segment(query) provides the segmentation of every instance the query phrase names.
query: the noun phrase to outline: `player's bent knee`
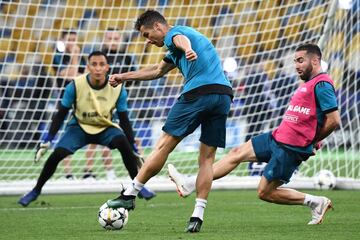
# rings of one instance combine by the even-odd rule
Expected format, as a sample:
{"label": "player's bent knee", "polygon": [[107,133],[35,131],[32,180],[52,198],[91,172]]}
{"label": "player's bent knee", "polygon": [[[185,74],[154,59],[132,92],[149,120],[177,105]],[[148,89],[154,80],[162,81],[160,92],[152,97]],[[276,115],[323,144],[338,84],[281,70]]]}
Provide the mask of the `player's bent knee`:
{"label": "player's bent knee", "polygon": [[261,200],[270,202],[272,201],[271,198],[271,192],[267,191],[263,189],[258,189],[258,198]]}
{"label": "player's bent knee", "polygon": [[57,147],[52,154],[53,155],[57,158],[55,159],[59,159],[60,161],[67,157],[68,156],[72,154],[72,152],[66,149],[61,147]]}

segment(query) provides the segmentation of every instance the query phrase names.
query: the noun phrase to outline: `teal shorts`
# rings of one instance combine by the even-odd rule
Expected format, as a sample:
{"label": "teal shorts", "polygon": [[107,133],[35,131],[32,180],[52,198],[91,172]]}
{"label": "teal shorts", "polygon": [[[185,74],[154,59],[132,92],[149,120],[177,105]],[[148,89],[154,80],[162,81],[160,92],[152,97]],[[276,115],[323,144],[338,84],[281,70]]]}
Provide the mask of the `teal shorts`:
{"label": "teal shorts", "polygon": [[122,130],[118,128],[114,127],[109,127],[103,131],[97,134],[92,135],[87,133],[77,124],[68,125],[66,128],[64,133],[57,144],[56,144],[55,148],[61,147],[66,149],[73,153],[79,149],[89,144],[97,144],[109,147],[110,149],[114,148],[110,144],[113,138],[120,135],[125,136]]}
{"label": "teal shorts", "polygon": [[254,137],[251,139],[253,148],[257,159],[260,162],[268,162],[264,169],[263,175],[268,181],[279,180],[284,183],[288,183],[293,173],[298,167],[302,161],[304,161],[309,157],[292,150],[288,149],[277,142],[273,139],[271,131]]}
{"label": "teal shorts", "polygon": [[200,141],[209,146],[220,147],[224,148],[226,140],[226,121],[230,109],[231,97],[223,94],[205,94],[207,95],[202,95],[190,100],[185,100],[184,96],[181,96],[169,112],[166,122],[162,129],[165,132],[176,137],[185,137],[194,132],[197,127],[201,125],[201,132]]}

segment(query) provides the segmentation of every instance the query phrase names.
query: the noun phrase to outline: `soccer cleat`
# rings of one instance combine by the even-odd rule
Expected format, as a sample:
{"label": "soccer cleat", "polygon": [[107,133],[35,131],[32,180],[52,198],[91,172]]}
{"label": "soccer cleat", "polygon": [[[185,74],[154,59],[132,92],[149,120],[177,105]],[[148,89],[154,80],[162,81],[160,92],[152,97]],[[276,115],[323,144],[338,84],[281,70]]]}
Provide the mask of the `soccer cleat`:
{"label": "soccer cleat", "polygon": [[84,173],[82,177],[84,179],[96,179],[96,175],[94,174],[93,174],[92,170],[88,170],[90,171],[84,171]]}
{"label": "soccer cleat", "polygon": [[128,210],[134,210],[135,206],[135,200],[136,196],[129,195],[123,195],[124,191],[125,190],[123,190],[118,198],[112,200],[108,200],[107,203],[108,207],[111,208],[124,208]]}
{"label": "soccer cleat", "polygon": [[73,174],[66,174],[65,177],[65,179],[70,180],[75,180],[75,178]]}
{"label": "soccer cleat", "polygon": [[323,222],[325,214],[329,209],[333,209],[332,203],[331,200],[325,197],[321,197],[322,200],[321,201],[316,207],[311,210],[312,216],[312,220],[307,224],[309,225],[313,225],[320,224]]}
{"label": "soccer cleat", "polygon": [[191,217],[188,223],[188,225],[186,229],[185,228],[185,232],[195,233],[196,232],[200,232],[201,226],[203,221],[200,218],[196,217]]}
{"label": "soccer cleat", "polygon": [[143,187],[140,191],[137,196],[141,199],[149,200],[155,197],[156,196],[155,192],[154,192],[147,188]]}
{"label": "soccer cleat", "polygon": [[36,192],[38,191],[33,190],[29,192],[23,196],[18,200],[18,203],[22,205],[24,207],[28,206],[32,201],[35,201],[40,194],[40,193]]}
{"label": "soccer cleat", "polygon": [[179,196],[185,198],[191,194],[194,190],[194,186],[193,186],[189,183],[187,183],[186,178],[187,177],[178,172],[174,165],[170,164],[168,164],[168,173],[171,180],[175,183]]}

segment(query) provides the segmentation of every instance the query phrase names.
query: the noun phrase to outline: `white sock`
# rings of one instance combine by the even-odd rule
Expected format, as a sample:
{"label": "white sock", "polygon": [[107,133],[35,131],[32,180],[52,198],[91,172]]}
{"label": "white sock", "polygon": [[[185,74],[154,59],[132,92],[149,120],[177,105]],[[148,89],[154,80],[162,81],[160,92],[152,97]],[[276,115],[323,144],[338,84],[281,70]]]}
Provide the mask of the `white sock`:
{"label": "white sock", "polygon": [[320,198],[316,196],[308,194],[305,194],[305,197],[303,205],[308,206],[311,208],[312,208],[316,207],[319,203]]}
{"label": "white sock", "polygon": [[202,220],[203,220],[204,210],[206,208],[207,200],[198,198],[196,198],[196,202],[195,207],[193,212],[192,217],[197,217],[201,219]]}
{"label": "white sock", "polygon": [[139,182],[136,178],[134,178],[131,185],[125,189],[124,195],[128,195],[137,196],[138,192],[143,188],[144,184]]}
{"label": "white sock", "polygon": [[108,180],[115,180],[117,178],[115,173],[114,169],[111,169],[106,171],[106,175]]}

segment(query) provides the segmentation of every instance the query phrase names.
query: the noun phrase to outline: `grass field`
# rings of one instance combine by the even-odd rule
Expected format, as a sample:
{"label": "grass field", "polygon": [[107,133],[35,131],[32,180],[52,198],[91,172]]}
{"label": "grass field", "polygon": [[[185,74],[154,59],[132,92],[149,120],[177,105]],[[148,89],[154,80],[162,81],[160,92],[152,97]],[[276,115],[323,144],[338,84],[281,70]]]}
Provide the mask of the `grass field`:
{"label": "grass field", "polygon": [[[350,152],[338,151],[334,152],[322,151],[321,153],[302,164],[300,170],[301,173],[306,176],[313,176],[321,169],[327,169],[332,170],[337,177],[348,177],[357,179],[360,178],[360,156],[358,152]],[[0,151],[0,181],[9,181],[27,179],[35,179],[38,177],[43,165],[51,151],[44,156],[41,162],[37,164],[33,164],[34,150],[21,150],[17,151]],[[187,152],[175,151],[169,156],[168,163],[172,163],[177,166],[182,173],[189,174],[193,174],[197,173],[197,156],[198,152]],[[75,153],[72,157],[72,172],[77,178],[81,178],[85,164],[85,153],[83,149]],[[120,154],[116,151],[112,152],[113,160],[113,165],[118,176],[127,176],[128,174],[121,160]],[[105,178],[105,172],[99,153],[93,169],[99,178]],[[240,164],[231,174],[238,176],[248,176],[248,164]],[[52,179],[64,178],[63,164],[59,164],[59,166]],[[227,151],[217,154],[217,159],[220,159]],[[166,175],[166,169],[164,168],[159,175]],[[144,156],[146,156],[150,153],[150,149],[146,149]]]}
{"label": "grass field", "polygon": [[0,196],[0,219],[1,239],[55,239],[87,239],[126,239],[130,240],[137,239],[149,240],[154,239],[227,239],[249,239],[253,240],[262,239],[284,239],[288,240],[305,239],[360,239],[360,216],[360,207],[359,203],[360,191],[314,191],[310,193],[329,196],[334,203],[335,211],[330,211],[322,225],[310,226],[306,225],[311,216],[308,208],[300,206],[286,206],[271,204],[258,200],[255,190],[240,191],[213,191],[210,196],[201,233],[195,234],[184,233],[186,222],[193,211],[194,196],[184,199],[179,199],[176,193],[168,192],[162,192],[154,199],[148,202],[138,199],[136,210],[130,213],[128,225],[122,231],[104,231],[97,222],[97,212],[100,205],[109,198],[113,198],[116,194],[41,195],[38,200],[25,209],[16,204],[18,196]]}

